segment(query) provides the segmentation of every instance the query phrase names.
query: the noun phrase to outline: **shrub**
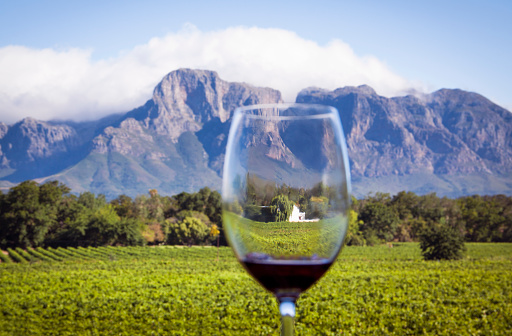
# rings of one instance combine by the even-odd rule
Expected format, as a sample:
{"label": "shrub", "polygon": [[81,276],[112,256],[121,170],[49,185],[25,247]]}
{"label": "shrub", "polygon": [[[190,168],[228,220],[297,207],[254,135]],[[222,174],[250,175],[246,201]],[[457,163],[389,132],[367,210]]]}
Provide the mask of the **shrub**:
{"label": "shrub", "polygon": [[192,217],[187,217],[180,222],[169,222],[169,234],[168,239],[170,244],[181,244],[190,246],[193,245],[198,245],[204,243],[208,235],[209,230],[208,226],[199,219]]}
{"label": "shrub", "polygon": [[372,229],[366,229],[364,233],[364,238],[363,238],[366,243],[366,245],[371,246],[375,246],[380,244],[384,242],[385,241],[378,236],[376,231]]}
{"label": "shrub", "polygon": [[453,228],[447,225],[439,225],[437,226],[432,226],[424,231],[420,236],[420,247],[422,251],[422,254],[425,260],[450,260],[461,259],[465,250],[464,237]]}

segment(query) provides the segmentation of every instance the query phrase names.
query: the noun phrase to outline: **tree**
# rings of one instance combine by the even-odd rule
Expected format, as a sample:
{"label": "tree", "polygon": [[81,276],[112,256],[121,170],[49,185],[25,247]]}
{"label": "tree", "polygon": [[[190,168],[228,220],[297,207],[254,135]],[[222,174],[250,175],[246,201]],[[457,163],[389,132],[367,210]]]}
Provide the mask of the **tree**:
{"label": "tree", "polygon": [[61,231],[65,227],[63,222],[66,216],[76,203],[76,197],[72,195],[68,195],[71,189],[57,181],[49,181],[39,186],[39,202],[42,207],[44,207],[47,217],[51,219],[49,228],[45,236],[43,245],[47,246],[51,241],[53,244],[56,237]]}
{"label": "tree", "polygon": [[219,233],[220,235],[220,230],[219,232],[217,225],[216,226],[215,224],[211,226],[209,235],[210,235],[211,238],[218,238]]}
{"label": "tree", "polygon": [[107,204],[95,211],[90,216],[87,221],[82,241],[84,245],[93,246],[120,245],[143,245],[142,228],[142,223],[134,218],[120,218],[112,205]]}
{"label": "tree", "polygon": [[186,245],[190,246],[195,244],[196,245],[204,243],[206,237],[208,236],[209,230],[208,226],[200,220],[196,218],[192,217],[187,217],[180,221],[168,222],[169,232],[169,236],[168,240],[170,244],[179,244]]}
{"label": "tree", "polygon": [[46,205],[51,206],[56,206],[62,199],[63,195],[68,194],[71,190],[70,188],[63,184],[59,182],[54,180],[55,181],[50,181],[43,184],[39,186],[39,202]]}
{"label": "tree", "polygon": [[432,223],[439,222],[444,215],[444,211],[442,199],[440,199],[435,193],[431,193],[426,195],[420,196],[417,203],[412,210],[413,216],[417,218],[422,218],[426,221]]}
{"label": "tree", "polygon": [[445,224],[440,224],[438,225],[434,225],[425,230],[420,236],[420,247],[425,260],[451,260],[463,258],[463,253],[465,250],[464,239],[462,234],[450,226]]}
{"label": "tree", "polygon": [[323,196],[312,196],[309,200],[306,212],[308,218],[324,218],[328,210],[329,199],[327,197]]}
{"label": "tree", "polygon": [[190,217],[195,218],[207,225],[205,226],[211,227],[211,222],[208,216],[201,212],[192,210],[183,210],[179,212],[178,212],[176,216],[176,217],[179,221],[183,221],[185,218]]}
{"label": "tree", "polygon": [[293,204],[286,195],[277,195],[272,199],[271,204],[271,212],[274,217],[275,222],[281,222],[288,221],[293,209]]}
{"label": "tree", "polygon": [[212,191],[209,195],[207,202],[207,205],[204,212],[210,219],[213,223],[216,223],[220,228],[222,225],[222,198],[220,193],[216,191]]}
{"label": "tree", "polygon": [[44,244],[46,246],[58,247],[61,246],[78,246],[78,240],[83,236],[85,228],[84,219],[86,213],[91,211],[78,202],[76,195],[65,195],[60,202],[59,209],[57,215],[57,223],[51,227],[46,236]]}
{"label": "tree", "polygon": [[134,203],[131,197],[128,196],[123,194],[119,196],[115,199],[110,202],[111,205],[113,205],[117,213],[120,217],[136,217],[136,211]]}
{"label": "tree", "polygon": [[502,241],[502,237],[508,222],[510,224],[509,220],[504,215],[504,208],[493,199],[485,199],[479,196],[471,196],[459,200],[462,215],[461,218],[466,230],[466,237],[473,242],[497,242]]}
{"label": "tree", "polygon": [[299,203],[299,208],[301,212],[307,212],[308,206],[309,208],[309,203],[307,198],[305,196],[301,195],[299,197],[298,205]]}
{"label": "tree", "polygon": [[89,242],[86,238],[86,233],[93,211],[87,208],[80,203],[76,203],[70,215],[66,220],[64,229],[57,234],[55,239],[52,239],[48,244],[55,246],[71,246],[75,247],[80,246],[88,246]]}
{"label": "tree", "polygon": [[216,239],[217,241],[217,262],[219,259],[219,252],[218,248],[220,244],[219,238],[220,232],[217,226],[218,225],[213,224],[210,229],[210,231],[209,235],[210,239]]}
{"label": "tree", "polygon": [[157,222],[154,222],[144,226],[146,227],[142,233],[142,234],[144,238],[147,243],[152,245],[159,244],[165,242],[166,238],[163,228],[161,224]]}
{"label": "tree", "polygon": [[156,189],[149,190],[150,198],[145,200],[145,206],[147,210],[147,218],[153,221],[162,222],[164,221],[164,211],[162,202],[162,198],[158,194]]}
{"label": "tree", "polygon": [[396,231],[399,219],[393,208],[379,201],[371,201],[363,207],[360,213],[360,219],[363,221],[362,230],[368,242],[373,244],[376,243],[375,238],[379,240],[388,241],[392,240]]}
{"label": "tree", "polygon": [[78,198],[78,202],[83,205],[87,208],[93,210],[97,210],[104,206],[107,202],[105,196],[101,194],[97,196],[94,194],[88,191],[81,193]]}
{"label": "tree", "polygon": [[412,211],[417,205],[419,201],[419,197],[413,192],[409,192],[401,191],[393,197],[390,203],[395,209],[397,214],[401,220],[405,220],[409,219],[412,215]]}
{"label": "tree", "polygon": [[222,199],[220,194],[216,191],[211,191],[208,187],[204,187],[196,193],[191,194],[183,192],[175,196],[181,210],[191,210],[201,212],[208,216],[209,220],[218,225],[221,225]]}
{"label": "tree", "polygon": [[143,223],[135,218],[121,218],[119,225],[117,227],[117,238],[114,244],[127,246],[140,245],[144,245],[145,241],[142,234]]}
{"label": "tree", "polygon": [[366,244],[365,240],[360,231],[359,228],[363,223],[362,221],[358,219],[358,215],[357,212],[350,208],[350,213],[348,226],[347,235],[345,240],[347,245],[351,245],[362,246]]}
{"label": "tree", "polygon": [[4,199],[2,213],[0,216],[0,245],[3,247],[35,247],[42,246],[46,235],[50,227],[56,223],[56,217],[55,204],[46,203],[47,201],[59,199],[59,195],[51,195],[50,187],[45,188],[43,199],[45,203],[40,202],[40,189],[37,183],[33,181],[25,181],[16,186],[11,189]]}

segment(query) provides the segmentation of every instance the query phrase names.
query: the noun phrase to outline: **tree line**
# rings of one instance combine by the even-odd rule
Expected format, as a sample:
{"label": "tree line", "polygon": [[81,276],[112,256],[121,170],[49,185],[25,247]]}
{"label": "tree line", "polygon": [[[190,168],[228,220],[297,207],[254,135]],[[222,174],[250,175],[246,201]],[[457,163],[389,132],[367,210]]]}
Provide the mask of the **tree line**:
{"label": "tree line", "polygon": [[385,193],[370,194],[361,200],[352,199],[351,220],[346,242],[350,245],[373,245],[378,243],[395,241],[400,242],[420,241],[422,236],[430,232],[450,232],[461,237],[466,242],[512,242],[512,197],[503,195],[485,196],[474,195],[452,199],[445,197],[439,197],[434,193],[420,196],[412,192],[403,191],[393,196]]}
{"label": "tree line", "polygon": [[290,216],[295,205],[303,212],[307,213],[308,218],[324,218],[329,209],[331,202],[340,197],[335,189],[321,182],[316,184],[310,188],[294,188],[284,184],[278,186],[272,181],[267,181],[253,175],[247,174],[246,179],[246,196],[238,202],[232,206],[230,210],[236,213],[243,213],[245,217],[255,221],[268,222],[275,222],[286,221]]}
{"label": "tree line", "polygon": [[[122,194],[109,202],[104,196],[86,192],[75,196],[66,185],[54,180],[40,185],[33,181],[25,181],[12,188],[6,193],[0,192],[0,248],[31,247],[130,245],[175,244],[183,245],[212,244],[226,245],[222,228],[221,212],[222,202],[220,194],[206,187],[194,193],[183,192],[173,196],[161,196],[155,188],[134,198]],[[454,232],[468,242],[512,242],[512,197],[503,195],[487,196],[471,196],[452,199],[431,194],[419,196],[412,192],[401,192],[393,196],[383,193],[371,194],[360,200],[352,199],[350,222],[346,241],[348,245],[373,245],[385,242],[404,242],[419,241],[423,233],[433,230]],[[285,204],[286,219],[290,210],[290,202],[318,217],[327,210],[329,197],[332,192],[321,185],[305,192],[284,186],[279,187],[279,195],[284,195],[272,203],[275,193],[269,193],[268,200],[276,209]],[[243,212],[256,217],[260,215],[250,204],[239,208]],[[265,195],[248,188],[248,198],[255,199]]]}
{"label": "tree line", "polygon": [[84,192],[78,195],[71,194],[68,187],[56,180],[39,185],[33,181],[25,181],[9,190],[6,194],[0,193],[0,247],[4,249],[10,247],[48,247],[124,245],[178,244],[183,245],[221,243],[226,244],[222,237],[217,237],[222,226],[221,215],[221,198],[219,193],[206,187],[195,193],[183,192],[174,196],[162,196],[154,189],[149,190],[148,195],[140,195],[134,198],[122,195],[108,202],[104,195],[96,195],[90,192]]}

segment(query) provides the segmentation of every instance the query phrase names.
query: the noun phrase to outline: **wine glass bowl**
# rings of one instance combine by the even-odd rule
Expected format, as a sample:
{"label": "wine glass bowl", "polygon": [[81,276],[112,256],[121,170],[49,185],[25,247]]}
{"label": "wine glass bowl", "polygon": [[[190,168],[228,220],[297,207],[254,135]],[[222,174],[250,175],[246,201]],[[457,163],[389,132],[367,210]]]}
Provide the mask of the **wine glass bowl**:
{"label": "wine glass bowl", "polygon": [[[226,237],[236,256],[250,274],[265,288],[274,294],[279,301],[282,315],[293,317],[295,300],[325,274],[339,253],[347,231],[350,202],[350,179],[346,146],[338,112],[335,108],[321,105],[295,104],[269,104],[241,107],[235,111],[229,134],[224,164],[222,194],[223,202],[223,220]],[[290,322],[283,319],[284,334],[290,334],[291,327],[284,327]]]}

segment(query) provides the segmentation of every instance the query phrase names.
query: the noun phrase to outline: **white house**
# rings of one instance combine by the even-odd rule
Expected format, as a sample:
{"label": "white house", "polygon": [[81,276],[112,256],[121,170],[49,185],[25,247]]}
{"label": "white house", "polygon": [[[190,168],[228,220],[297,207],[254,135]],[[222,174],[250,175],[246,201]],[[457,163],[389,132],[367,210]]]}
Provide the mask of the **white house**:
{"label": "white house", "polygon": [[289,222],[300,222],[305,221],[305,212],[300,212],[300,209],[295,205],[293,205],[293,209],[291,214],[289,218]]}

